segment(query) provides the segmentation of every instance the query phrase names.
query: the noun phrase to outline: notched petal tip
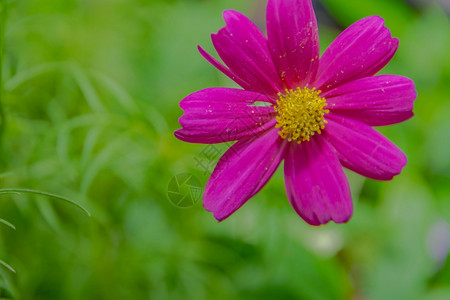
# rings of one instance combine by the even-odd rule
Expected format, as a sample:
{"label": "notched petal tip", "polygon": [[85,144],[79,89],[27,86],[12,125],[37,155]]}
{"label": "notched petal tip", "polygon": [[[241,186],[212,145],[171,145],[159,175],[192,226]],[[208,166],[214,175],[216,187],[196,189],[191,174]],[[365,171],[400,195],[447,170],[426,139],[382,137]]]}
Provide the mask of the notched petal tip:
{"label": "notched petal tip", "polygon": [[341,216],[337,218],[335,218],[331,217],[326,219],[321,220],[317,217],[317,215],[315,219],[309,219],[304,216],[301,216],[304,221],[308,224],[315,227],[323,226],[333,222],[337,224],[343,224],[348,223],[351,219],[353,215],[353,207],[350,212],[349,210],[349,215],[343,218]]}
{"label": "notched petal tip", "polygon": [[201,49],[201,53],[208,61],[246,90],[256,91],[270,95],[276,95],[281,88],[281,83],[276,69],[271,58],[269,50],[267,46],[267,39],[258,27],[248,18],[244,15],[236,11],[230,10],[226,10],[223,14],[226,25],[210,36],[214,47],[225,66]]}
{"label": "notched petal tip", "polygon": [[285,164],[285,186],[289,201],[297,213],[301,217],[310,225],[315,226],[326,224],[333,220],[336,223],[344,223],[349,220],[353,212],[353,204],[351,198],[350,188],[345,174],[332,146],[321,136],[315,136],[315,138],[310,140],[307,144],[292,147],[287,152]]}
{"label": "notched petal tip", "polygon": [[400,42],[399,38],[395,37],[392,37],[392,35],[388,27],[385,28],[389,31],[390,39],[390,48],[391,46],[392,57],[394,56],[398,49]]}
{"label": "notched petal tip", "polygon": [[185,112],[189,105],[189,101],[191,98],[192,94],[191,94],[187,96],[180,101],[179,106],[182,111]]}
{"label": "notched petal tip", "polygon": [[374,178],[372,179],[383,181],[390,181],[394,179],[397,176],[401,174],[408,163],[408,159],[405,153],[399,148],[397,148],[397,161],[395,165],[391,163],[392,171],[393,172],[385,174],[384,177],[382,176],[379,178]]}
{"label": "notched petal tip", "polygon": [[196,141],[194,136],[194,139],[185,128],[181,128],[174,131],[174,136],[179,140],[184,142],[193,143],[204,143],[206,142],[202,140],[200,141]]}
{"label": "notched petal tip", "polygon": [[371,16],[367,16],[366,19],[370,19],[375,20],[379,22],[382,22],[384,25],[384,18],[378,15],[369,15]]}
{"label": "notched petal tip", "polygon": [[223,211],[217,206],[218,202],[216,201],[205,201],[205,198],[202,203],[203,206],[205,210],[213,214],[214,219],[216,219],[216,221],[220,223],[221,222],[228,218],[233,213],[223,214]]}
{"label": "notched petal tip", "polygon": [[218,212],[213,212],[213,216],[219,223],[222,222],[227,219],[231,216],[231,214],[223,215]]}
{"label": "notched petal tip", "polygon": [[339,117],[330,115],[328,119],[327,129],[324,133],[324,137],[333,145],[343,166],[363,176],[376,180],[388,181],[400,173],[407,163],[407,156],[392,142],[368,125],[352,119]]}
{"label": "notched petal tip", "polygon": [[409,119],[413,116],[414,101],[417,97],[413,81],[406,77],[395,75],[378,75],[355,80],[337,87],[328,92],[324,93],[323,97],[327,98],[329,113],[360,121],[371,126],[384,126],[399,123]]}
{"label": "notched petal tip", "polygon": [[224,34],[224,33],[226,30],[227,32],[226,27],[222,27],[224,28],[220,28],[215,34],[214,32],[210,34],[211,39],[213,43],[218,39],[220,35]]}
{"label": "notched petal tip", "polygon": [[223,11],[222,15],[224,20],[227,25],[234,19],[234,21],[239,21],[239,17],[243,17],[245,18],[247,17],[243,14],[235,10],[229,9],[227,9]]}
{"label": "notched petal tip", "polygon": [[398,175],[402,173],[404,168],[406,167],[408,163],[408,159],[406,155],[403,151],[400,150],[399,158],[398,158],[400,163],[399,164],[398,172],[393,173],[393,175],[391,179]]}
{"label": "notched petal tip", "polygon": [[385,26],[383,18],[376,16],[370,16],[357,21],[344,30],[330,45],[321,57],[315,85],[323,92],[328,91],[338,86],[358,79],[375,75],[379,71],[391,60],[397,50],[399,43],[399,39],[393,37],[389,28]]}
{"label": "notched petal tip", "polygon": [[[381,28],[385,30],[389,33],[389,37],[396,40],[397,45],[399,41],[399,39],[397,38],[392,36],[392,32],[389,27],[386,26],[386,24],[385,19],[378,15],[374,15],[361,19],[362,20],[367,20],[368,22],[368,23],[372,22],[374,24],[378,24],[379,26],[379,28]],[[370,24],[367,25],[371,26],[370,25]]]}
{"label": "notched petal tip", "polygon": [[329,224],[331,222],[338,224],[343,224],[349,222],[353,215],[353,207],[352,205],[346,209],[346,214],[341,213],[337,214],[334,212],[323,212],[319,215],[318,212],[313,212],[313,215],[307,215],[301,210],[294,207],[297,214],[308,224],[316,227]]}
{"label": "notched petal tip", "polygon": [[182,131],[183,129],[181,128],[174,131],[174,136],[178,139],[184,141],[182,137],[183,137]]}

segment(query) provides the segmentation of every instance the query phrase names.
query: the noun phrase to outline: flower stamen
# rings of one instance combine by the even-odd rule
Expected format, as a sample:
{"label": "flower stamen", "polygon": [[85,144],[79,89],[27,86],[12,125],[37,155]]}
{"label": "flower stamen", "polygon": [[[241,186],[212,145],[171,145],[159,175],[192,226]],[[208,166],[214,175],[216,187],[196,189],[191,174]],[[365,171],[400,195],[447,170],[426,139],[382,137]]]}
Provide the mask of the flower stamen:
{"label": "flower stamen", "polygon": [[276,112],[278,112],[276,128],[281,128],[279,134],[282,138],[299,143],[310,140],[310,137],[316,133],[320,134],[325,127],[327,122],[324,118],[324,114],[329,112],[329,110],[324,108],[327,104],[325,98],[318,96],[322,92],[319,90],[299,87],[295,90],[285,90],[285,94],[279,93],[279,100],[277,100],[277,105],[274,107]]}

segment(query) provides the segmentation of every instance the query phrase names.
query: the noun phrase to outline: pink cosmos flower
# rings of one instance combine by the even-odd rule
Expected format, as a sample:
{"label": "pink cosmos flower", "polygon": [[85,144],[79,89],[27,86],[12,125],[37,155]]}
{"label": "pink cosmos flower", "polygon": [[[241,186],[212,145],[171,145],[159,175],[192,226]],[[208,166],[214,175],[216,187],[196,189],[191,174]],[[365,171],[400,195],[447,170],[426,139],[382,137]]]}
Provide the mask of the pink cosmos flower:
{"label": "pink cosmos flower", "polygon": [[225,26],[212,36],[214,46],[225,66],[199,47],[200,53],[214,66],[243,88],[210,88],[193,93],[179,103],[185,114],[178,120],[183,127],[175,132],[175,136],[182,141],[207,144],[237,141],[221,158],[205,187],[203,205],[219,222],[228,217],[262,189],[283,160],[286,192],[289,200],[296,212],[310,225],[319,225],[333,221],[337,223],[347,222],[351,217],[353,209],[349,185],[343,167],[372,179],[389,180],[401,172],[407,161],[403,151],[371,127],[399,123],[412,117],[413,102],[417,95],[412,80],[396,75],[373,76],[390,61],[399,45],[398,38],[393,38],[381,17],[372,16],[359,20],[341,33],[320,58],[318,30],[315,14],[310,0],[269,0],[267,7],[267,37],[246,17],[237,11],[224,11]]}

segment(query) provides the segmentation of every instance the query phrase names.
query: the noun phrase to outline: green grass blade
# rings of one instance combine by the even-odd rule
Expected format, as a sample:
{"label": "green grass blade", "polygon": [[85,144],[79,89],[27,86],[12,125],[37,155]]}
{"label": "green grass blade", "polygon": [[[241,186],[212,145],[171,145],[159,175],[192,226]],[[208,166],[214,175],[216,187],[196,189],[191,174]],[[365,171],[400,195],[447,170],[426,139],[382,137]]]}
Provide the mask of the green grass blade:
{"label": "green grass blade", "polygon": [[89,216],[91,216],[90,212],[82,206],[79,204],[65,197],[50,193],[36,190],[17,188],[7,188],[3,189],[0,189],[0,195],[5,194],[19,194],[23,193],[30,194],[40,195],[64,201],[77,207],[82,210]]}
{"label": "green grass blade", "polygon": [[5,262],[1,260],[0,261],[0,265],[2,265],[9,270],[14,273],[16,273],[16,272],[10,265]]}
{"label": "green grass blade", "polygon": [[14,225],[7,221],[1,218],[0,219],[0,223],[2,223],[7,226],[13,229],[14,230],[16,230],[16,227]]}

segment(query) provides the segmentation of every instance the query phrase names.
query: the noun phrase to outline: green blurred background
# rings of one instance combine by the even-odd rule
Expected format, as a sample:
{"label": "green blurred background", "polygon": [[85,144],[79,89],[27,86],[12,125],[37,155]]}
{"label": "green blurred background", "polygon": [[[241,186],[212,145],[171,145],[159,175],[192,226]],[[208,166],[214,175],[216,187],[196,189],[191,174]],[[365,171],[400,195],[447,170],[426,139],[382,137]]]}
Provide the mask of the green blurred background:
{"label": "green blurred background", "polygon": [[[197,201],[192,207],[182,208],[172,204],[167,195],[169,183],[175,175],[186,172],[194,175],[203,187],[211,171],[199,166],[207,146],[183,143],[174,138],[173,131],[178,128],[179,101],[191,92],[213,86],[234,86],[231,82],[201,58],[196,49],[197,43],[212,51],[209,35],[223,26],[221,11],[228,8],[244,12],[264,29],[265,1],[213,0],[1,0],[1,22],[3,31],[2,104],[0,159],[0,188],[28,188],[64,196],[86,207],[92,216],[57,199],[29,194],[0,194],[0,218],[13,224],[16,229],[0,224],[0,260],[10,265],[16,273],[0,265],[0,299],[408,299],[450,299],[450,263],[448,259],[450,240],[450,30],[448,2],[385,0],[328,0],[316,1],[323,50],[342,29],[358,19],[371,14],[381,15],[401,44],[396,56],[382,72],[407,76],[415,80],[419,95],[415,105],[415,117],[405,123],[379,129],[407,153],[409,163],[400,176],[389,182],[375,182],[349,172],[355,208],[354,218],[347,224],[310,227],[296,215],[286,199],[281,167],[265,188],[229,219],[219,224]],[[214,149],[223,152],[226,146]]]}

